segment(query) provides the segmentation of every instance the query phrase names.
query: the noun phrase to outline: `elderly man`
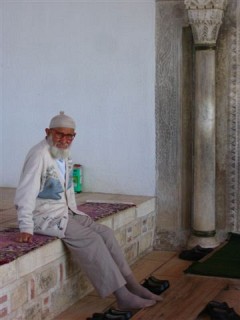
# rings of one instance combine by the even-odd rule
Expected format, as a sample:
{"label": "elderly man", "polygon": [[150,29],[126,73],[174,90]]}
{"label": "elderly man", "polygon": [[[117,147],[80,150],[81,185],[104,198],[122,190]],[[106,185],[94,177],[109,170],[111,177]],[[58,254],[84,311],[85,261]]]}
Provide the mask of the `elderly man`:
{"label": "elderly man", "polygon": [[21,175],[15,198],[15,204],[17,209],[20,233],[19,242],[31,242],[34,232],[61,238],[81,268],[87,275],[101,297],[105,297],[113,293],[116,298],[119,309],[138,309],[151,306],[162,299],[139,284],[136,280],[117,242],[111,229],[95,222],[87,215],[77,210],[72,179],[73,164],[68,151],[75,136],[75,120],[61,112],[51,119],[49,128],[45,129],[46,138],[30,150],[26,158]]}

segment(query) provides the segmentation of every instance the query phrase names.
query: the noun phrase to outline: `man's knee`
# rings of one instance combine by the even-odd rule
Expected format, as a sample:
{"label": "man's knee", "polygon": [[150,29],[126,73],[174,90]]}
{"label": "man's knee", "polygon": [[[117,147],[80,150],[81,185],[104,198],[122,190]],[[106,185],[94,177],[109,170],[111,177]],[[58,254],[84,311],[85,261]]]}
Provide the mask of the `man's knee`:
{"label": "man's knee", "polygon": [[106,226],[104,226],[104,232],[101,233],[103,234],[101,234],[104,241],[106,243],[112,244],[117,242],[115,235],[114,230]]}
{"label": "man's knee", "polygon": [[104,233],[105,233],[112,237],[116,237],[115,236],[113,229],[110,228],[110,227],[103,225],[102,225]]}

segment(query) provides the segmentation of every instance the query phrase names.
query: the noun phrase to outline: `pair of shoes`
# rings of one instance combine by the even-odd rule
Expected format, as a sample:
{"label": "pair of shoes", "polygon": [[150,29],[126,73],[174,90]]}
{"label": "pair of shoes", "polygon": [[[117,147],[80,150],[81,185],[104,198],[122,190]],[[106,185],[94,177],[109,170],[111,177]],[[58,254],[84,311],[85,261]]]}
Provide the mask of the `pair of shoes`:
{"label": "pair of shoes", "polygon": [[151,276],[149,278],[145,279],[144,283],[141,285],[146,288],[153,293],[157,295],[159,295],[169,288],[170,285],[168,280],[162,280],[155,278],[157,277]]}
{"label": "pair of shoes", "polygon": [[131,311],[124,311],[111,308],[106,312],[102,313],[94,313],[91,318],[87,318],[87,320],[127,320],[131,318],[132,316],[132,315]]}
{"label": "pair of shoes", "polygon": [[126,320],[130,319],[132,316],[132,312],[130,311],[125,311],[111,308],[104,314],[118,316],[124,316]]}
{"label": "pair of shoes", "polygon": [[203,311],[203,313],[204,313],[208,314],[211,318],[213,320],[240,320],[240,316],[237,314],[233,308],[230,308],[226,302],[222,302],[214,301],[214,300],[209,302]]}
{"label": "pair of shoes", "polygon": [[197,261],[201,259],[214,250],[213,248],[204,248],[198,245],[193,248],[189,250],[185,250],[183,251],[179,254],[179,258],[184,260]]}

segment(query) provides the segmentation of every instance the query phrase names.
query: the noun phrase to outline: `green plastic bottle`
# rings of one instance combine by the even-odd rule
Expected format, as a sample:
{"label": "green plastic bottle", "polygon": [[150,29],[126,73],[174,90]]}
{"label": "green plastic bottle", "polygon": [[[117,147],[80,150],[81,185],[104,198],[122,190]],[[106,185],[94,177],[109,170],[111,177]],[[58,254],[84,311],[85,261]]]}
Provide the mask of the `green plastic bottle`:
{"label": "green plastic bottle", "polygon": [[82,192],[82,166],[79,164],[74,164],[73,169],[73,175],[74,191],[75,193],[79,193]]}

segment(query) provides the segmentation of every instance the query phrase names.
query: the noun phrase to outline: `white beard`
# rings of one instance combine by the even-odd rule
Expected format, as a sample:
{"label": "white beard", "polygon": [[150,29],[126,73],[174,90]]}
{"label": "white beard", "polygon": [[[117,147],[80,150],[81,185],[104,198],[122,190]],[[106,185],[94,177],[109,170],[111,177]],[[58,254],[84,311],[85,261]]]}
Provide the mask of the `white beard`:
{"label": "white beard", "polygon": [[57,147],[53,145],[53,143],[51,135],[47,137],[47,140],[49,144],[50,148],[49,149],[50,153],[54,159],[66,159],[68,158],[70,154],[70,150],[69,148],[63,149],[57,148]]}

